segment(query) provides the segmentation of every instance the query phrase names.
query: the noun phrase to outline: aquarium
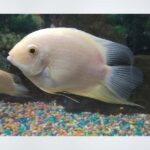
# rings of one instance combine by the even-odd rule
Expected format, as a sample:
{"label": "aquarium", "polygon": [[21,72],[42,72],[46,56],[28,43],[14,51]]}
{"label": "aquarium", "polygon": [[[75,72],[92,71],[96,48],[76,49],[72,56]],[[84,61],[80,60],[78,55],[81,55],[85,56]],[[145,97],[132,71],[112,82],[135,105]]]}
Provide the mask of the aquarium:
{"label": "aquarium", "polygon": [[[150,136],[150,93],[150,69],[149,67],[150,63],[150,15],[136,15],[118,14],[114,15],[96,14],[91,15],[77,14],[72,15],[66,14],[35,14],[0,14],[0,21],[0,94],[0,135],[3,136]],[[40,68],[44,68],[45,70],[42,74]],[[31,53],[26,56],[26,52]],[[55,47],[58,51],[54,51]]]}

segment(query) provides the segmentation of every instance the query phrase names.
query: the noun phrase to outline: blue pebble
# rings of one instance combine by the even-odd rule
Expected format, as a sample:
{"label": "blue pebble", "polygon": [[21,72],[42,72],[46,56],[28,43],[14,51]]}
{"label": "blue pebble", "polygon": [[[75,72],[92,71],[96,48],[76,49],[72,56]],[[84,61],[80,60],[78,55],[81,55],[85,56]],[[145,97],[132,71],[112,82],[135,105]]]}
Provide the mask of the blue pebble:
{"label": "blue pebble", "polygon": [[27,118],[21,118],[20,121],[22,123],[26,123],[27,122]]}
{"label": "blue pebble", "polygon": [[30,130],[30,126],[26,126],[26,130]]}

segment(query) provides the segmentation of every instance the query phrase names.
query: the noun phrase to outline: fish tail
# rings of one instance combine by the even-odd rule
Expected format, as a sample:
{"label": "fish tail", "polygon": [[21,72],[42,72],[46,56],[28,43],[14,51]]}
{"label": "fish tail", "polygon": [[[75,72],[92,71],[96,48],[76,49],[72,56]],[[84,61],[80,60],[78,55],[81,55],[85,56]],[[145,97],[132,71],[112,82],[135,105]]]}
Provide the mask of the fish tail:
{"label": "fish tail", "polygon": [[105,80],[100,84],[94,87],[93,87],[84,93],[80,93],[78,94],[87,97],[93,98],[97,100],[103,101],[107,103],[122,104],[136,106],[143,108],[145,108],[142,106],[126,100],[129,98],[129,97],[132,91],[142,83],[143,77],[142,73],[139,69],[135,67],[125,66],[114,66],[106,68],[108,69],[108,71]]}
{"label": "fish tail", "polygon": [[[143,107],[132,102],[127,101],[127,100],[133,91],[135,89],[142,83],[143,79],[143,75],[141,71],[136,67],[130,66],[109,66],[107,69],[108,71],[105,79],[103,83],[102,84],[103,88],[102,89],[105,101],[107,102],[107,98],[109,103],[110,100],[113,103],[123,104],[137,106]],[[106,98],[105,96],[106,94]]]}

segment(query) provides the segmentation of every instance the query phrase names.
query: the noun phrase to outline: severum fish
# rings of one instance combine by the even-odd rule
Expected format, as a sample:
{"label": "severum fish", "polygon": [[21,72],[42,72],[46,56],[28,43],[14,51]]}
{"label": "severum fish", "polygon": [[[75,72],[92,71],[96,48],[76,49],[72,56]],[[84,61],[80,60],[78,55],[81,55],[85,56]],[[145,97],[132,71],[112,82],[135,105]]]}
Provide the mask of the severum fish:
{"label": "severum fish", "polygon": [[27,88],[24,87],[22,83],[20,78],[17,76],[13,74],[6,72],[2,70],[0,70],[0,93],[7,94],[13,96],[25,96],[28,92]]}
{"label": "severum fish", "polygon": [[44,91],[53,94],[58,92],[65,93],[69,93],[82,96],[89,97],[94,99],[103,101],[109,103],[122,104],[133,105],[140,106],[128,101],[127,100],[134,89],[142,83],[142,75],[141,71],[137,68],[132,66],[133,61],[133,57],[132,53],[129,48],[125,46],[111,41],[96,37],[83,31],[71,28],[49,28],[36,31],[28,35],[15,45],[9,53],[8,60],[22,71],[25,76],[30,80],[38,87]]}

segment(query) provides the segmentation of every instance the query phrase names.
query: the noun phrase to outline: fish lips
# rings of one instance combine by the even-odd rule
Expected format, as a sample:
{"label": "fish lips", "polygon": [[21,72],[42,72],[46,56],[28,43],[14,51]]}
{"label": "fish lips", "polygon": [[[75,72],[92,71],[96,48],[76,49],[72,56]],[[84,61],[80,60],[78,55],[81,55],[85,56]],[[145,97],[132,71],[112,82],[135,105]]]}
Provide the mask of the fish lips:
{"label": "fish lips", "polygon": [[12,61],[12,57],[11,56],[7,56],[7,60],[11,62]]}
{"label": "fish lips", "polygon": [[19,67],[19,65],[14,61],[13,57],[9,55],[8,57],[7,55],[7,60],[12,64],[17,67]]}
{"label": "fish lips", "polygon": [[10,56],[7,56],[7,60],[14,65],[16,64],[14,62],[12,56],[8,55]]}

